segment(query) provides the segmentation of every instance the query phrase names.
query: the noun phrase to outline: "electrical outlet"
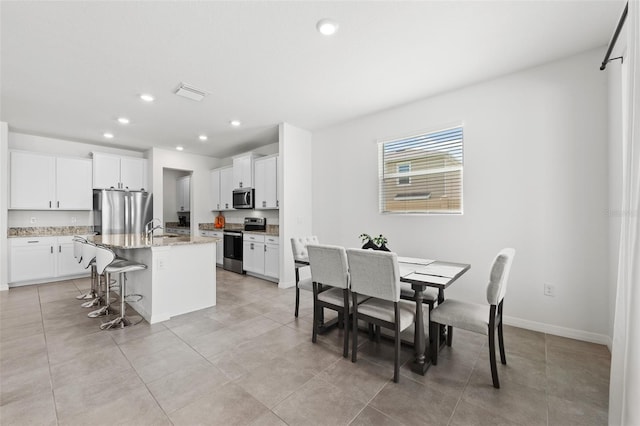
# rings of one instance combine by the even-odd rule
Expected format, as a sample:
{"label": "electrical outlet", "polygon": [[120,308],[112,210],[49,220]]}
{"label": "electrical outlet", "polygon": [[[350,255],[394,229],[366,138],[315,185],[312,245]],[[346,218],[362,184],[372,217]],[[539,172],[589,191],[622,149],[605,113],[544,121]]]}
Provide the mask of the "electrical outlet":
{"label": "electrical outlet", "polygon": [[37,220],[36,217],[31,217],[30,220],[30,224],[36,224]]}
{"label": "electrical outlet", "polygon": [[165,268],[165,266],[164,259],[160,258],[157,261],[157,269],[160,270],[164,270]]}
{"label": "electrical outlet", "polygon": [[546,296],[555,297],[556,291],[555,292],[555,287],[553,284],[545,283],[544,286],[544,295]]}
{"label": "electrical outlet", "polygon": [[76,218],[77,217],[71,217],[71,223],[75,225],[77,221]]}

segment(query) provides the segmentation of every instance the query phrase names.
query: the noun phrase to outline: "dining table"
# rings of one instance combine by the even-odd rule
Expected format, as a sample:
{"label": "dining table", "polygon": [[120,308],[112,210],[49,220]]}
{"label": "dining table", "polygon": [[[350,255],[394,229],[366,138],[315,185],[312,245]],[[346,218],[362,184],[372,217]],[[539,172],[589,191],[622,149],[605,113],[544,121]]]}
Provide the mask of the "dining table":
{"label": "dining table", "polygon": [[400,281],[410,284],[413,291],[416,305],[415,332],[414,342],[415,358],[411,369],[416,373],[424,375],[431,365],[431,360],[429,348],[433,344],[439,345],[444,338],[444,327],[440,327],[440,338],[436,340],[436,336],[429,336],[429,347],[425,343],[425,336],[423,312],[423,294],[426,288],[430,287],[438,289],[437,304],[444,302],[444,290],[456,281],[471,268],[471,264],[457,263],[444,261],[398,256],[398,262],[400,277]]}

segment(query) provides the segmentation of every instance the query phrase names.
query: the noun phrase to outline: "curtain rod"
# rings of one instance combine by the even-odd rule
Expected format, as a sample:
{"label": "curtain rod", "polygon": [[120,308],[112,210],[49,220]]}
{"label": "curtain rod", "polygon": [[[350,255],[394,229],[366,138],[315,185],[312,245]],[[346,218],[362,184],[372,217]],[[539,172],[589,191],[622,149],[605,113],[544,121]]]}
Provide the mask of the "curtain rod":
{"label": "curtain rod", "polygon": [[610,43],[607,51],[603,61],[600,67],[600,70],[605,70],[607,63],[615,59],[622,59],[622,57],[614,58],[610,59],[610,56],[614,47],[616,43],[620,32],[625,22],[627,16],[628,10],[628,2],[627,2],[620,19],[612,39]]}

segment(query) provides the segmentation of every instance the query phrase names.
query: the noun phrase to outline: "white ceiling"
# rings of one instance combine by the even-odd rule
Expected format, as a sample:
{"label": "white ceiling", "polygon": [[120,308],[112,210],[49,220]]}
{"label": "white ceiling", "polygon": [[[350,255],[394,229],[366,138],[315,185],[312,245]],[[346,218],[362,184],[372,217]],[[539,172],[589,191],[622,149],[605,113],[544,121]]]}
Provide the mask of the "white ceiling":
{"label": "white ceiling", "polygon": [[[182,144],[188,152],[224,157],[277,141],[277,123],[284,121],[311,131],[391,107],[601,46],[604,53],[625,1],[377,1],[286,1],[56,2],[4,1],[0,3],[1,23],[1,79],[0,118],[15,131],[143,150],[155,146],[171,149]],[[172,94],[181,81],[211,92],[202,102],[195,102]],[[341,25],[337,34],[329,38],[321,36],[314,27],[320,18],[332,18]],[[145,91],[157,97],[153,104],[145,104],[136,97]],[[114,121],[121,115],[129,117],[132,123],[125,127]],[[230,119],[242,119],[242,128],[230,128]],[[108,142],[101,135],[110,130],[116,137]],[[197,140],[201,132],[209,136],[207,143]]]}

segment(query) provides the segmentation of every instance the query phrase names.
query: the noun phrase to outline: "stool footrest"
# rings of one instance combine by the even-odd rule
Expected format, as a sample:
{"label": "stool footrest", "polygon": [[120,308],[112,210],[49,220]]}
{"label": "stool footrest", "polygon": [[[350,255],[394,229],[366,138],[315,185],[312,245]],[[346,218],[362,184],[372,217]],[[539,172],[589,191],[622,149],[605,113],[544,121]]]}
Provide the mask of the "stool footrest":
{"label": "stool footrest", "polygon": [[125,301],[128,302],[138,302],[142,300],[143,298],[143,296],[139,294],[130,294],[125,296]]}

